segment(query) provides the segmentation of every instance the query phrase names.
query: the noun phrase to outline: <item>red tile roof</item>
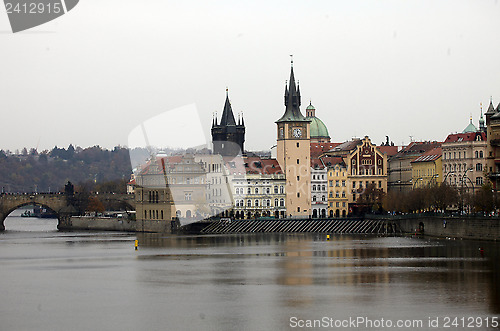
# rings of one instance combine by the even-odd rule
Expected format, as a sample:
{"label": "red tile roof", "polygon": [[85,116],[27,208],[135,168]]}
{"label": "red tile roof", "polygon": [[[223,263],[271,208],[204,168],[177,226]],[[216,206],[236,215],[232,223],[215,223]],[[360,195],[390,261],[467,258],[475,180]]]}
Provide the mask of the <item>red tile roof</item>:
{"label": "red tile roof", "polygon": [[426,152],[415,159],[416,160],[411,161],[411,163],[422,162],[427,162],[434,161],[438,159],[442,156],[442,148],[440,147],[436,147],[438,148],[435,148]]}
{"label": "red tile roof", "polygon": [[328,151],[334,148],[339,145],[341,144],[339,143],[311,143],[310,145],[310,149],[311,159],[316,158],[323,154],[323,153]]}
{"label": "red tile roof", "polygon": [[458,142],[463,141],[475,141],[477,136],[481,136],[481,140],[486,141],[486,133],[482,132],[473,132],[469,133],[465,133],[449,134],[444,143]]}

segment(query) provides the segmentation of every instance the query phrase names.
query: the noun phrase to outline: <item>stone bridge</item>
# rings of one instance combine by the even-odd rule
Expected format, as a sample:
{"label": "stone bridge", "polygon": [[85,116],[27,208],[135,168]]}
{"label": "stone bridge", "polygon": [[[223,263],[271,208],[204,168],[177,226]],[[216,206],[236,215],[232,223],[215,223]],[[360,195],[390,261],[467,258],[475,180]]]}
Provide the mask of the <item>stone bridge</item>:
{"label": "stone bridge", "polygon": [[[72,206],[68,204],[67,195],[60,193],[44,193],[40,194],[0,194],[0,231],[5,231],[4,221],[7,216],[13,211],[23,206],[30,205],[39,205],[55,212],[58,219],[58,228],[65,223],[69,221],[70,217],[75,214],[76,209]],[[133,194],[122,194],[106,193],[93,195],[98,198],[101,202],[118,202],[129,210],[135,210],[135,198]]]}

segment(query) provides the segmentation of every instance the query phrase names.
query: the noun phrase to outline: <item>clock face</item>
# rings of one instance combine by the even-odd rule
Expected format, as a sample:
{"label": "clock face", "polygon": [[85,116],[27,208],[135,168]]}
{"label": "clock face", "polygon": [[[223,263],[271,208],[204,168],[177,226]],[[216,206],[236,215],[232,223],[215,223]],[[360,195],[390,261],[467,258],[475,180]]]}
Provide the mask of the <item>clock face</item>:
{"label": "clock face", "polygon": [[300,138],[302,136],[302,132],[300,128],[297,128],[293,129],[293,136],[297,138]]}

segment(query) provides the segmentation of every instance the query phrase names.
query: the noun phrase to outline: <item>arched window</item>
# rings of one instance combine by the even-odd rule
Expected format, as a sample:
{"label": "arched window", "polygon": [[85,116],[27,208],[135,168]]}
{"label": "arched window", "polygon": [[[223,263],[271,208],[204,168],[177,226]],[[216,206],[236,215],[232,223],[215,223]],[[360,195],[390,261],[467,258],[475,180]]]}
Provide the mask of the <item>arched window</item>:
{"label": "arched window", "polygon": [[480,151],[479,153],[479,157],[482,158],[483,158],[483,151]]}
{"label": "arched window", "polygon": [[316,185],[313,185],[312,190],[315,191],[316,191]]}
{"label": "arched window", "polygon": [[249,186],[247,189],[247,194],[251,194],[251,189]]}
{"label": "arched window", "polygon": [[479,158],[479,152],[477,151],[475,151],[475,158]]}
{"label": "arched window", "polygon": [[259,205],[259,200],[255,200],[255,202],[254,202],[256,207],[260,206]]}
{"label": "arched window", "polygon": [[314,194],[312,201],[313,199],[313,202],[316,202],[316,196]]}
{"label": "arched window", "polygon": [[247,200],[247,206],[250,207],[251,205],[251,200]]}
{"label": "arched window", "polygon": [[277,207],[279,203],[278,201],[279,201],[276,197],[274,200],[274,206]]}
{"label": "arched window", "polygon": [[284,207],[284,200],[282,197],[280,200],[280,207]]}
{"label": "arched window", "polygon": [[277,194],[278,192],[278,186],[274,186],[274,193]]}
{"label": "arched window", "polygon": [[256,186],[255,190],[255,194],[258,194],[259,192],[259,190]]}
{"label": "arched window", "polygon": [[322,200],[323,202],[326,201],[326,196],[324,195],[322,195]]}

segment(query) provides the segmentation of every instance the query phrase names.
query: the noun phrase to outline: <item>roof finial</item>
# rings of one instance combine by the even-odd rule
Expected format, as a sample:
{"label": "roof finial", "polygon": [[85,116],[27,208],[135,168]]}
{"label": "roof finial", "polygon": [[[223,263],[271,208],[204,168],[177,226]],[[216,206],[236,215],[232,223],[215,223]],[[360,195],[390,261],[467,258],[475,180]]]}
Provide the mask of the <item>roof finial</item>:
{"label": "roof finial", "polygon": [[228,96],[228,87],[226,85],[226,96]]}
{"label": "roof finial", "polygon": [[291,62],[291,67],[293,67],[293,54],[290,54]]}

